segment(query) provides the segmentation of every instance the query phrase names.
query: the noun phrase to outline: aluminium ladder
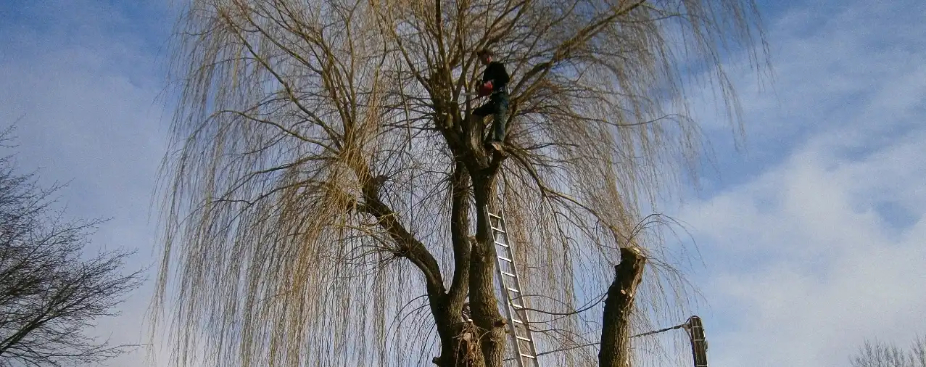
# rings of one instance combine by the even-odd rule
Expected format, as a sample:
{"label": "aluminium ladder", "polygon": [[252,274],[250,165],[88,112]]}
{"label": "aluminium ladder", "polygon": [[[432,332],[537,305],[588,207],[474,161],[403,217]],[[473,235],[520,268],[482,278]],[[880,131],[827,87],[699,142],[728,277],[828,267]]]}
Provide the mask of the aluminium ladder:
{"label": "aluminium ladder", "polygon": [[531,332],[523,298],[523,293],[515,264],[514,255],[509,239],[504,219],[500,215],[496,215],[489,212],[490,223],[496,248],[496,273],[502,296],[506,299],[504,308],[508,322],[509,331],[514,348],[516,365],[520,367],[535,367],[539,366],[533,337]]}

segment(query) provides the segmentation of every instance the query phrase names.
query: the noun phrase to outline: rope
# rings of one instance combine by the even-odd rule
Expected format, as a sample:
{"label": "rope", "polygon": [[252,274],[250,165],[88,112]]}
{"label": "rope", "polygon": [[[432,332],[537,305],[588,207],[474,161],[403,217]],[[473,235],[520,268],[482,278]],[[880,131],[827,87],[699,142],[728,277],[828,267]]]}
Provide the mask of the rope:
{"label": "rope", "polygon": [[688,327],[687,326],[689,325],[690,319],[684,323],[674,326],[657,330],[652,331],[639,334],[631,336],[630,338],[633,338],[643,336],[651,335],[664,332],[671,330]]}
{"label": "rope", "polygon": [[[647,332],[631,336],[631,338],[656,334],[676,329],[688,327],[691,319],[689,318],[686,322],[678,325],[657,330]],[[582,345],[568,347],[563,349],[555,350],[539,353],[538,352],[537,357],[549,354],[567,351],[569,350],[587,347],[591,346],[600,345],[600,342],[595,342]]]}

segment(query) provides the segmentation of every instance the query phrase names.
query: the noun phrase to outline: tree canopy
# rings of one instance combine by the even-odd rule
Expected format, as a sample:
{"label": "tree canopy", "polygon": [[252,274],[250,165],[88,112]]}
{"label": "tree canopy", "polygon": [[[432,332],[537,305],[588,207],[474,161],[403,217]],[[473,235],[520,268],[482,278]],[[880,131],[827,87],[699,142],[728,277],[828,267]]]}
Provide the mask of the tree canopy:
{"label": "tree canopy", "polygon": [[[53,196],[60,186],[42,187],[35,183],[35,174],[20,174],[10,156],[0,158],[0,366],[56,367],[65,365],[98,363],[126,352],[131,346],[93,337],[90,333],[97,319],[118,314],[118,306],[127,294],[141,284],[141,270],[124,274],[124,263],[130,252],[122,251],[102,251],[95,254],[87,253],[91,234],[101,222],[97,220],[67,220],[62,212],[53,207]],[[11,129],[0,132],[0,142],[9,142]]]}
{"label": "tree canopy", "polygon": [[[493,281],[494,256],[488,212],[505,213],[529,307],[534,309],[539,346],[551,365],[580,366],[596,364],[596,350],[577,347],[596,342],[602,326],[584,311],[602,302],[622,247],[636,247],[653,259],[633,316],[638,328],[668,318],[681,320],[678,274],[659,261],[660,233],[651,226],[659,219],[641,214],[641,207],[657,205],[657,196],[697,169],[703,142],[696,123],[687,117],[685,86],[692,80],[707,79],[723,96],[734,127],[739,123],[734,91],[724,72],[722,54],[746,51],[757,64],[764,56],[758,13],[751,1],[662,0],[658,1],[536,0],[416,1],[410,0],[190,0],[178,25],[174,67],[180,97],[172,130],[173,146],[165,160],[164,247],[159,301],[176,303],[176,363],[189,366],[198,354],[215,365],[428,365],[435,356],[443,366],[465,359],[456,339],[462,333],[458,317],[467,298],[480,334],[479,352],[467,364],[501,366],[506,342]],[[473,51],[490,47],[512,74],[507,157],[484,150],[485,123],[470,116],[477,102],[467,98],[481,70]]]}

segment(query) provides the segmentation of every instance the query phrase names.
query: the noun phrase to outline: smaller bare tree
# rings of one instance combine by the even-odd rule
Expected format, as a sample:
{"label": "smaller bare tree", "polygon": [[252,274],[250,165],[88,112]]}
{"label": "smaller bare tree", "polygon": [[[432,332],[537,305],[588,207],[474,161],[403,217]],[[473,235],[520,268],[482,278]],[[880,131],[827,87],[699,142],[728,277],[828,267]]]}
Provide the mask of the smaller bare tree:
{"label": "smaller bare tree", "polygon": [[[129,291],[141,285],[140,271],[125,275],[121,273],[123,263],[130,252],[103,252],[93,257],[84,256],[85,247],[89,242],[89,237],[100,221],[67,221],[62,219],[62,213],[53,209],[51,195],[61,187],[42,188],[35,183],[33,175],[19,175],[8,156],[0,159],[0,366],[56,366],[93,363],[114,357],[128,350],[128,345],[112,345],[107,341],[99,341],[85,332],[93,326],[94,319],[117,314],[115,308]],[[9,130],[0,133],[0,141],[7,141]]]}
{"label": "smaller bare tree", "polygon": [[926,339],[918,337],[909,349],[903,349],[893,344],[888,344],[876,341],[866,341],[857,354],[851,358],[851,367],[926,367]]}

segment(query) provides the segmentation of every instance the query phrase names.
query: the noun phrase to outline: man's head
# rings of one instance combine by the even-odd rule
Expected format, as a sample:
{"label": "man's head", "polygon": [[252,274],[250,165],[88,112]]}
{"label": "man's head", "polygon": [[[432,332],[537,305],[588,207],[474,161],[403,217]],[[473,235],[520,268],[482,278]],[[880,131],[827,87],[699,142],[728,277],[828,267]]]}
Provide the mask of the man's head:
{"label": "man's head", "polygon": [[484,65],[488,65],[492,60],[493,55],[491,51],[487,49],[482,49],[478,51],[477,51],[476,55],[481,61]]}

